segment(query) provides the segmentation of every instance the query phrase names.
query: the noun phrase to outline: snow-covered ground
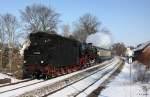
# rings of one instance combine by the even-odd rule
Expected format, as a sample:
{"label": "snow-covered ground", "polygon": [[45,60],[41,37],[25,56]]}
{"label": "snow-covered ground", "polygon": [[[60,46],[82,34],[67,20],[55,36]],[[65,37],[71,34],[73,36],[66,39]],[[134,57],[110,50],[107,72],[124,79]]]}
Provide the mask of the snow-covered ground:
{"label": "snow-covered ground", "polygon": [[0,93],[7,92],[5,91],[10,91],[16,89],[26,86],[31,85],[42,81],[44,80],[35,80],[37,79],[29,81],[16,84],[12,85],[10,85],[3,87],[0,88]]}
{"label": "snow-covered ground", "polygon": [[[0,79],[4,79],[7,78],[11,79],[11,83],[14,83],[19,81],[21,81],[15,78],[2,73],[0,73]],[[0,86],[2,85],[1,83]]]}
{"label": "snow-covered ground", "polygon": [[125,64],[120,74],[113,80],[107,85],[106,85],[105,89],[101,91],[98,97],[150,97],[150,81],[148,77],[150,77],[149,71],[146,71],[146,70],[145,66],[140,64],[136,62],[132,64],[125,63]]}
{"label": "snow-covered ground", "polygon": [[[13,97],[11,96],[15,97],[13,96],[23,95],[23,94],[28,92],[30,96],[30,91],[33,91],[36,93],[31,92],[31,96],[32,95],[36,96],[34,94],[42,92],[40,91],[41,87],[45,87],[50,85],[58,81],[58,82],[64,79],[74,75],[82,72],[86,72],[88,70],[96,67],[97,68],[99,69],[97,70],[99,72],[97,72],[89,77],[85,78],[82,80],[76,83],[71,85],[72,86],[68,86],[67,91],[68,91],[69,88],[69,92],[66,92],[67,93],[71,94],[71,95],[80,91],[81,91],[85,90],[86,92],[86,88],[96,82],[96,80],[100,80],[98,79],[104,76],[102,75],[109,74],[111,74],[108,72],[110,72],[115,68],[116,68],[117,65],[116,64],[120,61],[119,58],[114,58],[114,60],[113,58],[111,62],[111,60],[103,63],[103,64],[96,65],[92,67],[79,71],[66,75],[55,78],[50,80],[44,81],[42,81],[42,79],[40,83],[36,83],[37,82],[41,80],[36,80],[35,80],[27,82],[15,84],[10,86],[1,87],[0,90],[0,97]],[[104,67],[100,68],[99,67],[102,67],[99,65],[103,65],[104,63]],[[65,88],[62,93],[63,93],[63,97],[64,97],[64,92]],[[6,78],[7,75],[3,77],[4,78]],[[41,89],[45,89],[47,88],[43,88]],[[73,90],[71,93],[71,89]],[[45,90],[45,92],[49,92],[47,91]],[[106,76],[109,77],[108,75]],[[61,96],[56,96],[59,97]],[[100,69],[100,71],[99,71],[98,70],[99,70]],[[36,84],[34,84],[35,82]],[[35,91],[33,90],[37,90]],[[52,97],[54,97],[53,95]],[[30,85],[31,84],[33,85]],[[79,90],[76,90],[77,89]],[[89,90],[88,91],[89,93]]]}
{"label": "snow-covered ground", "polygon": [[106,80],[113,72],[115,72],[118,67],[118,64],[119,60],[116,60],[110,64],[107,68],[103,68],[103,70],[101,67],[101,70],[94,74],[84,79],[73,84],[68,86],[63,89],[48,96],[49,97],[62,97],[60,96],[67,97],[87,97],[87,95],[91,93],[95,87],[96,86],[100,85],[100,84]]}
{"label": "snow-covered ground", "polygon": [[[58,81],[60,81],[71,76],[75,75],[79,73],[84,72],[89,69],[96,68],[94,67],[99,67],[99,65],[97,65],[94,66],[89,68],[79,71],[69,74],[62,76],[49,80],[35,84],[34,83],[38,82],[40,80],[34,80],[29,82],[21,83],[15,85],[3,87],[0,88],[0,97],[5,97],[16,96],[21,95],[27,92],[32,91],[37,89],[37,92],[39,88],[44,87],[48,85],[52,84]],[[116,63],[114,62],[117,62],[118,58],[113,58],[115,59],[111,59],[114,61],[110,64]],[[109,64],[107,63],[111,62],[111,60],[106,62],[102,63],[104,64],[99,64],[101,65],[105,64]],[[34,84],[34,85],[29,86],[28,84]],[[23,86],[28,86],[26,87],[22,87]],[[22,88],[20,89],[19,89],[20,87]],[[4,92],[7,91],[9,92]],[[12,91],[9,91],[10,90]]]}

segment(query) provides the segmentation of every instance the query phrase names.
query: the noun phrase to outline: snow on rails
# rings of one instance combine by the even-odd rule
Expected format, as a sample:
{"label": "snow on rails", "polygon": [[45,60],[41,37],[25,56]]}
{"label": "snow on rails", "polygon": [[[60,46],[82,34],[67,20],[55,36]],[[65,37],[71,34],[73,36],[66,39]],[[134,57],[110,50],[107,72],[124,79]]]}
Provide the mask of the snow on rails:
{"label": "snow on rails", "polygon": [[[74,95],[76,96],[81,94],[91,88],[92,88],[91,86],[95,85],[95,83],[99,82],[102,78],[103,81],[109,77],[119,66],[120,62],[123,62],[118,58],[114,58],[114,59],[104,62],[101,64],[95,65],[86,69],[82,70],[69,74],[55,78],[48,80],[34,80],[26,82],[8,86],[0,88],[0,96],[3,97],[8,97],[12,96],[21,97],[37,97],[48,96],[53,97],[58,94],[61,95],[61,93],[66,93],[67,96],[69,92],[70,95]],[[68,92],[64,92],[66,91],[64,90],[69,89],[71,90]],[[80,90],[76,90],[77,87]],[[80,85],[84,85],[84,87],[82,86]],[[73,88],[74,86],[75,88],[74,90]],[[71,87],[72,89],[70,89]]]}

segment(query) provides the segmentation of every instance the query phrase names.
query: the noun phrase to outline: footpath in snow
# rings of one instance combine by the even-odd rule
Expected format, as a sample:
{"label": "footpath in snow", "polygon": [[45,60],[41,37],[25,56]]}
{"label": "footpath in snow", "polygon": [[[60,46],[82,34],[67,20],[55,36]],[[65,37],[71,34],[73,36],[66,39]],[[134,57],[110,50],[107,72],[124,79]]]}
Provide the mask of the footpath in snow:
{"label": "footpath in snow", "polygon": [[125,64],[122,70],[121,69],[121,73],[111,81],[110,82],[110,83],[105,86],[105,90],[104,88],[100,93],[98,97],[150,97],[150,71],[146,70],[145,66],[140,64],[136,62],[131,64],[125,63]]}

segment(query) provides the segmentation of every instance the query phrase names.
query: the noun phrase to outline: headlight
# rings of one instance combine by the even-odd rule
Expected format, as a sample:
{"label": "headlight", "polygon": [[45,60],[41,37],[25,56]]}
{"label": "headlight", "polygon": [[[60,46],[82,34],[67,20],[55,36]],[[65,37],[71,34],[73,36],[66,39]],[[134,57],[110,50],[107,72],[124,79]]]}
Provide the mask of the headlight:
{"label": "headlight", "polygon": [[33,52],[33,54],[35,54],[39,55],[41,53],[39,52]]}
{"label": "headlight", "polygon": [[44,63],[44,61],[41,61],[41,63]]}
{"label": "headlight", "polygon": [[26,63],[25,59],[23,63]]}

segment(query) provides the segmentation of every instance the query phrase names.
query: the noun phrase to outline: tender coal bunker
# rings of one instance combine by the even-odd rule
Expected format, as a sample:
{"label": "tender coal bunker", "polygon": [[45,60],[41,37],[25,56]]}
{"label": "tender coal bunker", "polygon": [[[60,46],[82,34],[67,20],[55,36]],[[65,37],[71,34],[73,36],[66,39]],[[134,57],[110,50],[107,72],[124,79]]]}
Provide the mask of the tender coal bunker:
{"label": "tender coal bunker", "polygon": [[[77,61],[79,56],[80,45],[78,44],[81,44],[77,41],[65,38],[62,37],[54,34],[48,34],[43,32],[39,32],[37,33],[33,33],[29,36],[31,43],[31,45],[27,51],[24,51],[28,54],[24,57],[25,59],[27,55],[28,57],[28,60],[30,60],[30,63],[37,64],[37,60],[35,60],[36,59],[40,60],[40,57],[43,56],[46,58],[42,60],[48,63],[46,64],[50,64],[55,65],[55,67],[67,66],[72,64],[76,64]],[[35,56],[37,55],[41,55],[39,57]],[[31,57],[33,58],[29,58],[29,57],[33,56]],[[34,58],[32,57],[35,57],[35,59]]]}

